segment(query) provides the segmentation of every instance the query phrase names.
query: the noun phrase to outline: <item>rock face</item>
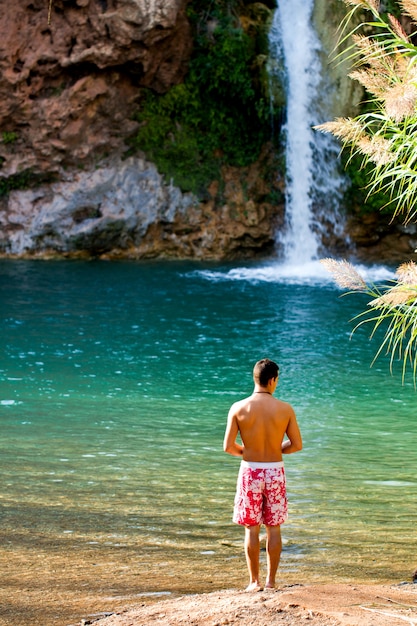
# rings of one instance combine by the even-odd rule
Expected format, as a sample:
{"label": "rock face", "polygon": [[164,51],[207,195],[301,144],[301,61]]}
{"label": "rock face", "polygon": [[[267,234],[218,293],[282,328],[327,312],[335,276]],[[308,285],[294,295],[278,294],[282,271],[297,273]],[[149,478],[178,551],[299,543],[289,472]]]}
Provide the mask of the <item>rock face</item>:
{"label": "rock face", "polygon": [[343,48],[347,48],[348,42],[336,49],[336,45],[340,37],[340,25],[346,14],[347,8],[345,3],[338,0],[315,0],[313,17],[316,29],[322,45],[323,65],[327,70],[327,77],[332,86],[331,93],[325,95],[331,99],[327,104],[329,111],[334,117],[349,116],[356,116],[359,112],[359,103],[364,99],[363,89],[358,82],[351,79],[349,75],[352,68],[348,57],[336,59],[336,55],[341,53]]}
{"label": "rock face", "polygon": [[[0,227],[4,237],[0,241],[0,252],[13,256],[58,256],[75,257],[93,255],[102,258],[150,258],[159,257],[220,259],[251,256],[263,250],[271,250],[274,242],[272,233],[277,222],[276,208],[261,200],[265,186],[255,165],[242,172],[234,167],[224,171],[225,188],[224,193],[225,202],[221,208],[215,207],[214,198],[203,204],[190,194],[183,194],[175,187],[165,184],[154,165],[142,159],[130,157],[124,161],[116,159],[100,169],[66,175],[66,180],[32,190],[12,192],[0,211]],[[244,199],[248,189],[258,202]],[[214,197],[217,192],[215,184],[212,191]]]}
{"label": "rock face", "polygon": [[274,207],[265,200],[275,186],[275,197],[280,197],[279,178],[267,187],[258,162],[249,168],[223,168],[223,181],[213,181],[208,191],[208,200],[202,203],[165,182],[152,164],[141,158],[122,159],[127,139],[137,128],[131,113],[140,106],[141,90],[145,87],[162,94],[184,79],[192,47],[191,34],[185,11],[188,0],[24,0],[17,3],[5,0],[0,17],[0,185],[11,177],[24,175],[42,181],[46,176],[49,182],[25,191],[12,191],[0,199],[0,254],[13,256],[88,255],[111,257],[124,256],[139,258],[164,257],[197,258],[220,258],[247,257],[272,248],[282,203]]}
{"label": "rock face", "polygon": [[417,225],[413,223],[406,226],[398,221],[392,221],[390,215],[382,213],[372,213],[361,215],[358,210],[350,216],[347,223],[347,229],[354,249],[355,257],[361,261],[366,262],[397,264],[410,260],[417,261]]}
{"label": "rock face", "polygon": [[135,130],[136,124],[129,120],[141,86],[149,87],[158,93],[183,80],[192,45],[189,25],[185,13],[186,0],[51,0],[51,19],[48,25],[48,2],[44,0],[3,1],[0,18],[0,157],[2,164],[0,176],[5,177],[30,169],[32,173],[45,172],[59,172],[64,168],[90,165],[109,154],[119,153],[126,149],[124,139]]}
{"label": "rock face", "polygon": [[[141,90],[145,87],[162,94],[184,79],[192,49],[192,36],[186,13],[186,0],[4,0],[0,14],[0,196],[0,254],[24,256],[81,256],[149,258],[158,257],[227,259],[248,257],[273,252],[275,233],[283,226],[284,212],[282,165],[274,163],[270,145],[265,147],[257,162],[246,168],[223,167],[220,180],[212,181],[207,191],[207,200],[201,202],[164,181],[152,164],[140,157],[123,159],[127,140],[138,128],[131,115],[140,106]],[[394,248],[406,259],[416,246],[416,233],[382,224],[366,223],[356,216],[350,222],[351,240],[369,257],[374,253],[390,260]],[[343,3],[332,0],[330,14],[328,1],[316,0],[315,19],[328,54],[340,16],[332,10]],[[263,22],[274,2],[245,3],[246,17],[240,21],[248,33]],[[345,102],[356,102],[356,94],[346,92],[353,84],[342,69],[333,79]],[[32,180],[32,189],[4,194],[3,189],[15,178]],[[335,115],[352,113],[335,107]],[[333,242],[331,247],[338,250],[339,242]]]}

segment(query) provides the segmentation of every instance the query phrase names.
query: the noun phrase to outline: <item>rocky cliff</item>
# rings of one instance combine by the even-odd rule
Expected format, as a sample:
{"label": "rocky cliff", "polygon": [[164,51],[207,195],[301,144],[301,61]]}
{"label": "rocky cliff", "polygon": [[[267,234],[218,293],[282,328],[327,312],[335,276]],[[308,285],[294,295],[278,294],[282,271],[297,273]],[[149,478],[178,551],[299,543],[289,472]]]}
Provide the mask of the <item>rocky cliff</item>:
{"label": "rocky cliff", "polygon": [[[114,159],[94,170],[84,172],[76,171],[66,174],[63,180],[24,191],[12,192],[8,198],[7,209],[0,210],[0,224],[3,235],[0,245],[9,255],[16,256],[49,258],[59,256],[76,258],[92,256],[109,259],[120,258],[194,258],[198,259],[243,258],[259,253],[271,252],[273,247],[273,230],[277,223],[276,209],[261,200],[267,191],[259,171],[259,162],[247,168],[226,168],[223,173],[224,186],[222,207],[216,204],[217,182],[210,189],[211,196],[206,202],[200,202],[191,194],[183,194],[176,186],[166,184],[154,165],[140,158],[131,157],[124,160]],[[270,158],[267,150],[263,158]]]}
{"label": "rocky cliff", "polygon": [[[144,258],[160,257],[230,259],[270,253],[274,248],[275,235],[284,221],[283,164],[273,145],[266,140],[257,157],[245,165],[227,163],[221,148],[214,151],[220,167],[199,196],[183,192],[159,172],[139,146],[128,156],[129,139],[144,125],[138,116],[146,90],[163,95],[182,83],[188,71],[195,37],[204,28],[209,41],[220,20],[218,16],[198,23],[193,33],[189,19],[189,7],[200,3],[183,0],[24,0],[17,3],[4,0],[0,17],[0,254],[11,256],[84,256]],[[268,26],[275,0],[234,3],[242,12],[232,14],[237,26],[252,38],[255,53],[250,62],[254,80],[253,88],[262,91],[262,73],[267,59],[260,43]],[[364,256],[392,257],[392,243],[401,238],[401,254],[412,249],[414,234],[388,225],[378,229],[371,219],[366,226],[358,215],[349,222],[352,238],[364,252]],[[315,18],[323,37],[324,54],[328,54],[336,24],[335,12],[329,25],[324,0],[317,0]],[[332,79],[345,103],[358,101],[346,79],[346,70],[334,70]],[[341,241],[330,243],[344,253]],[[386,245],[387,231],[391,244]]]}
{"label": "rocky cliff", "polygon": [[184,78],[192,45],[189,24],[185,14],[185,0],[51,0],[51,16],[48,24],[48,3],[44,0],[4,0],[0,20],[0,125],[2,141],[0,145],[1,173],[2,178],[27,172],[33,175],[61,173],[64,169],[90,167],[106,155],[122,153],[126,148],[124,140],[136,128],[131,118],[140,87],[149,87],[158,92],[164,92]]}
{"label": "rocky cliff", "polygon": [[[206,191],[204,201],[181,191],[163,178],[143,154],[125,159],[128,138],[137,130],[138,122],[133,121],[133,112],[139,110],[144,88],[162,94],[181,82],[186,74],[193,44],[185,0],[53,0],[49,4],[43,0],[24,0],[18,4],[8,0],[0,18],[0,217],[0,252],[12,256],[89,255],[102,256],[206,258],[244,257],[272,250],[274,231],[283,209],[265,201],[272,187],[265,188],[265,163],[274,158],[267,145],[257,162],[246,168],[222,166],[220,180],[213,180]],[[257,22],[250,9],[245,18],[248,30]],[[281,185],[278,175],[272,186],[279,198]],[[270,9],[256,2],[260,6],[262,15],[268,16]]]}

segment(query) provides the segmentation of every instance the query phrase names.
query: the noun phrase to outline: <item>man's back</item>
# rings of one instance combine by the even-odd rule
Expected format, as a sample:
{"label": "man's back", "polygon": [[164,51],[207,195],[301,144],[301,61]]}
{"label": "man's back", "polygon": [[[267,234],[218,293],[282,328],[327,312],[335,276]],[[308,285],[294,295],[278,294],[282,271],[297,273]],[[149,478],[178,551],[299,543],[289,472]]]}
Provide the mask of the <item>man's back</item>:
{"label": "man's back", "polygon": [[[229,411],[227,425],[223,445],[224,451],[231,455],[240,457],[245,461],[264,463],[282,462],[282,454],[289,454],[302,449],[302,441],[295,414],[290,404],[277,399],[271,395],[275,392],[278,382],[278,373],[279,369],[276,363],[268,359],[264,359],[255,363],[254,372],[255,387],[251,396],[233,404]],[[237,442],[236,437],[240,434],[243,446]],[[284,441],[285,434],[289,439]]]}
{"label": "man's back", "polygon": [[291,405],[273,397],[269,393],[255,392],[250,396],[232,406],[232,410],[235,415],[236,423],[244,446],[243,459],[247,461],[264,462],[274,462],[283,460],[281,447],[283,439],[295,415]]}

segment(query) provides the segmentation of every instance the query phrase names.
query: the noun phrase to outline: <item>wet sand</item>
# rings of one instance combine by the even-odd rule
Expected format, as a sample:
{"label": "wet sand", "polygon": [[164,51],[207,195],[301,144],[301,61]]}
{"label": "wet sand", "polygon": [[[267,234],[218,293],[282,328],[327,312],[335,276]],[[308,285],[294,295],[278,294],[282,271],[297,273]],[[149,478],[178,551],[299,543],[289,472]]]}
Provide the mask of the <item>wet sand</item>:
{"label": "wet sand", "polygon": [[187,596],[160,601],[150,606],[136,606],[99,620],[96,626],[183,626],[187,624],[197,626],[221,626],[225,625],[246,626],[298,626],[305,623],[314,626],[394,626],[406,623],[413,625],[417,624],[417,585],[412,583],[391,585],[368,585],[334,584],[293,585],[280,587],[272,591],[248,592],[232,590]]}

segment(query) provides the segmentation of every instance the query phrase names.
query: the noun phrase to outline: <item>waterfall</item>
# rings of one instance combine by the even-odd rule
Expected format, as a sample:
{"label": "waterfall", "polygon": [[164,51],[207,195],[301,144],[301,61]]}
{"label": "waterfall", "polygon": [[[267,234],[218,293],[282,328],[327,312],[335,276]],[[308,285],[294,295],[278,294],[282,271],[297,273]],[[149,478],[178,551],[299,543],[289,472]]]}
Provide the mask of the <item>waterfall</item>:
{"label": "waterfall", "polygon": [[286,94],[286,118],[283,129],[286,151],[286,218],[284,231],[278,235],[278,243],[282,246],[285,262],[291,265],[300,265],[316,259],[326,246],[323,242],[332,235],[340,236],[342,226],[339,209],[344,186],[344,179],[340,172],[338,157],[340,149],[333,138],[313,130],[314,125],[333,118],[330,104],[332,98],[331,89],[323,75],[320,55],[321,45],[312,24],[312,13],[315,0],[278,0],[278,7],[275,12],[269,37],[270,51],[270,75],[275,73],[284,85]]}

